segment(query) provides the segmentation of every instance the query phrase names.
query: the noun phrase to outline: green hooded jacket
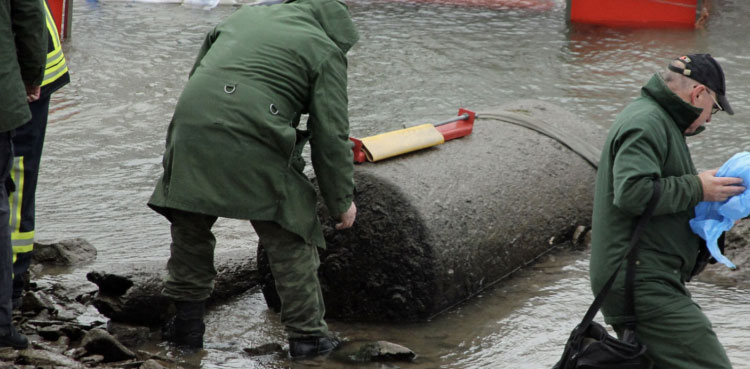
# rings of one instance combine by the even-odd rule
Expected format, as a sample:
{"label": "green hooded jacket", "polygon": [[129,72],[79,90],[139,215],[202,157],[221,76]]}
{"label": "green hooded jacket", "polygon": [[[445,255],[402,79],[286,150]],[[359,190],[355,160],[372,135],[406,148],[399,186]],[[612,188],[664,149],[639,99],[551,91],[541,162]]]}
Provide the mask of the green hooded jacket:
{"label": "green hooded jacket", "polygon": [[25,85],[40,86],[44,75],[47,53],[46,17],[42,2],[38,0],[0,0],[0,132],[5,132],[15,128],[25,123],[31,119],[31,115],[26,98],[26,92]]}
{"label": "green hooded jacket", "polygon": [[[345,5],[337,0],[300,0],[292,3],[267,6],[243,6],[208,33],[178,103],[168,130],[163,165],[164,171],[149,202],[151,207],[168,217],[170,208],[229,218],[274,221],[318,247],[325,247],[320,225],[316,215],[316,191],[303,172],[302,148],[308,140],[311,144],[311,159],[322,196],[331,214],[344,214],[353,200],[353,156],[349,136],[346,52],[358,41],[358,34]],[[296,128],[303,113],[309,113],[306,132]]]}
{"label": "green hooded jacket", "polygon": [[644,212],[653,192],[653,179],[661,181],[661,196],[655,208],[654,214],[638,243],[638,261],[636,269],[636,314],[638,319],[650,319],[666,311],[692,303],[684,284],[693,269],[700,246],[699,237],[690,230],[689,221],[694,215],[694,208],[703,197],[702,187],[688,149],[684,132],[698,117],[703,110],[684,101],[668,88],[658,73],[652,77],[642,89],[641,96],[630,104],[619,114],[610,130],[603,149],[597,175],[594,205],[590,271],[592,290],[596,295],[619,264],[623,263],[617,279],[602,308],[607,324],[623,323],[625,259],[631,236],[640,215]]}

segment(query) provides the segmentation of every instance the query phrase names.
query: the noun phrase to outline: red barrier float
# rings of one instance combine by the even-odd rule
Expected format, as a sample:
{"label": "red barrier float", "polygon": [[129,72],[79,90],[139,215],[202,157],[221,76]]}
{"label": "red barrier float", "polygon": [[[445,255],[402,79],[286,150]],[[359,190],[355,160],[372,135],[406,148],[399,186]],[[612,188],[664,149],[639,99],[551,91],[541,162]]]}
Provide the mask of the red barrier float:
{"label": "red barrier float", "polygon": [[466,6],[490,8],[522,8],[538,10],[547,10],[552,8],[555,6],[556,0],[394,0],[396,1],[414,3],[430,3],[450,5]]}
{"label": "red barrier float", "polygon": [[72,16],[72,0],[47,0],[48,5],[55,22],[60,39],[63,40],[70,36],[70,28]]}
{"label": "red barrier float", "polygon": [[580,23],[593,24],[620,27],[676,28],[691,28],[695,27],[698,15],[698,0],[572,0],[568,0],[568,16],[570,21]]}

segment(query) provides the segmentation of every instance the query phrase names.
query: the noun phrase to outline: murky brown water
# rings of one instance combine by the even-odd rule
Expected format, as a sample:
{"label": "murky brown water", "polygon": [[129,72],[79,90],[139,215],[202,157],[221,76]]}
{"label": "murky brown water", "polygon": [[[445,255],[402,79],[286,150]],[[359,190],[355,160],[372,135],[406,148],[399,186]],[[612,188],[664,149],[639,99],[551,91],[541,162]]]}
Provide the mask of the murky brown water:
{"label": "murky brown water", "polygon": [[[479,110],[517,99],[536,98],[555,103],[606,129],[617,112],[636,95],[641,84],[670,58],[688,52],[711,52],[723,63],[728,79],[728,95],[737,113],[732,119],[719,113],[707,133],[689,140],[698,168],[717,167],[734,153],[749,149],[750,135],[750,55],[749,26],[750,3],[740,0],[713,1],[715,8],[707,30],[615,30],[597,27],[568,27],[564,21],[564,0],[550,10],[468,7],[379,0],[349,0],[350,7],[361,34],[361,41],[350,53],[350,111],[353,135],[364,136],[418,123],[438,121],[454,115],[459,106]],[[186,8],[178,5],[76,0],[74,11],[73,38],[64,45],[74,82],[54,96],[38,196],[38,237],[42,240],[84,237],[99,249],[98,262],[65,278],[81,278],[89,268],[104,268],[115,263],[165,259],[169,252],[168,223],[145,206],[159,171],[165,133],[172,111],[205,31],[232,12],[233,6],[220,6],[210,11]],[[555,361],[568,334],[592,299],[587,284],[587,252],[560,252],[471,301],[427,323],[388,325],[331,323],[332,328],[352,338],[389,340],[413,348],[420,356],[416,364],[351,364],[328,362],[327,368],[550,368]],[[282,368],[291,365],[284,359],[272,355],[252,358],[242,353],[242,348],[283,340],[283,330],[274,314],[268,312],[259,293],[250,292],[209,313],[206,353],[188,361],[206,368]],[[750,365],[750,353],[746,350],[750,337],[743,322],[750,296],[747,291],[696,283],[691,288],[700,304],[705,308],[737,369]],[[245,221],[220,220],[216,227],[219,251],[255,246],[257,240]]]}

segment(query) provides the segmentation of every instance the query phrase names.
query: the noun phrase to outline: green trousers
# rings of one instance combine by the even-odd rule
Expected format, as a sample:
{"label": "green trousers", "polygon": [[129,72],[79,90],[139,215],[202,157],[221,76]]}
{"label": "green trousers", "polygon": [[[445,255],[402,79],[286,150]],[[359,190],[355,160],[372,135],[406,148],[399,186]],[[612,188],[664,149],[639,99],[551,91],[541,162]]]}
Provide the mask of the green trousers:
{"label": "green trousers", "polygon": [[[270,267],[275,280],[277,291],[281,300],[281,321],[284,325],[290,338],[310,336],[326,336],[329,331],[324,320],[325,308],[317,272],[320,263],[317,249],[304,241],[301,237],[284,229],[275,222],[265,221],[250,221],[268,255]],[[172,209],[170,213],[172,242],[171,247],[171,255],[167,265],[168,273],[163,291],[163,295],[178,301],[194,301],[207,299],[213,290],[216,273],[214,265],[214,250],[216,241],[211,229],[218,217]]]}
{"label": "green trousers", "polygon": [[[731,369],[732,367],[724,349],[712,328],[710,321],[696,304],[692,304],[684,308],[675,310],[656,318],[637,322],[636,335],[639,341],[647,347],[647,354],[654,363],[654,369]],[[620,336],[624,327],[620,325],[614,325],[615,330]]]}

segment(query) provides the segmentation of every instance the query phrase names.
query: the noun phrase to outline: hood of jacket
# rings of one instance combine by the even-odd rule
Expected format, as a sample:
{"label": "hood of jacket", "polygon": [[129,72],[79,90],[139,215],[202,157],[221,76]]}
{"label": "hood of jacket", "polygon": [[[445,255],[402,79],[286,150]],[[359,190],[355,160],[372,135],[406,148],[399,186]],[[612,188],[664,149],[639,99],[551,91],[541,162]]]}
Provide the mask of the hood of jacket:
{"label": "hood of jacket", "polygon": [[[695,106],[685,101],[672,91],[666,84],[662,77],[657,73],[642,87],[641,92],[642,96],[649,97],[658,103],[667,113],[673,120],[678,127],[680,131],[684,133],[687,128],[699,117],[703,109]],[[702,125],[693,133],[688,135],[695,135],[706,129]]]}
{"label": "hood of jacket", "polygon": [[298,6],[308,8],[311,12],[329,38],[346,54],[359,39],[359,35],[349,13],[348,7],[343,1],[337,0],[295,0],[283,6]]}

